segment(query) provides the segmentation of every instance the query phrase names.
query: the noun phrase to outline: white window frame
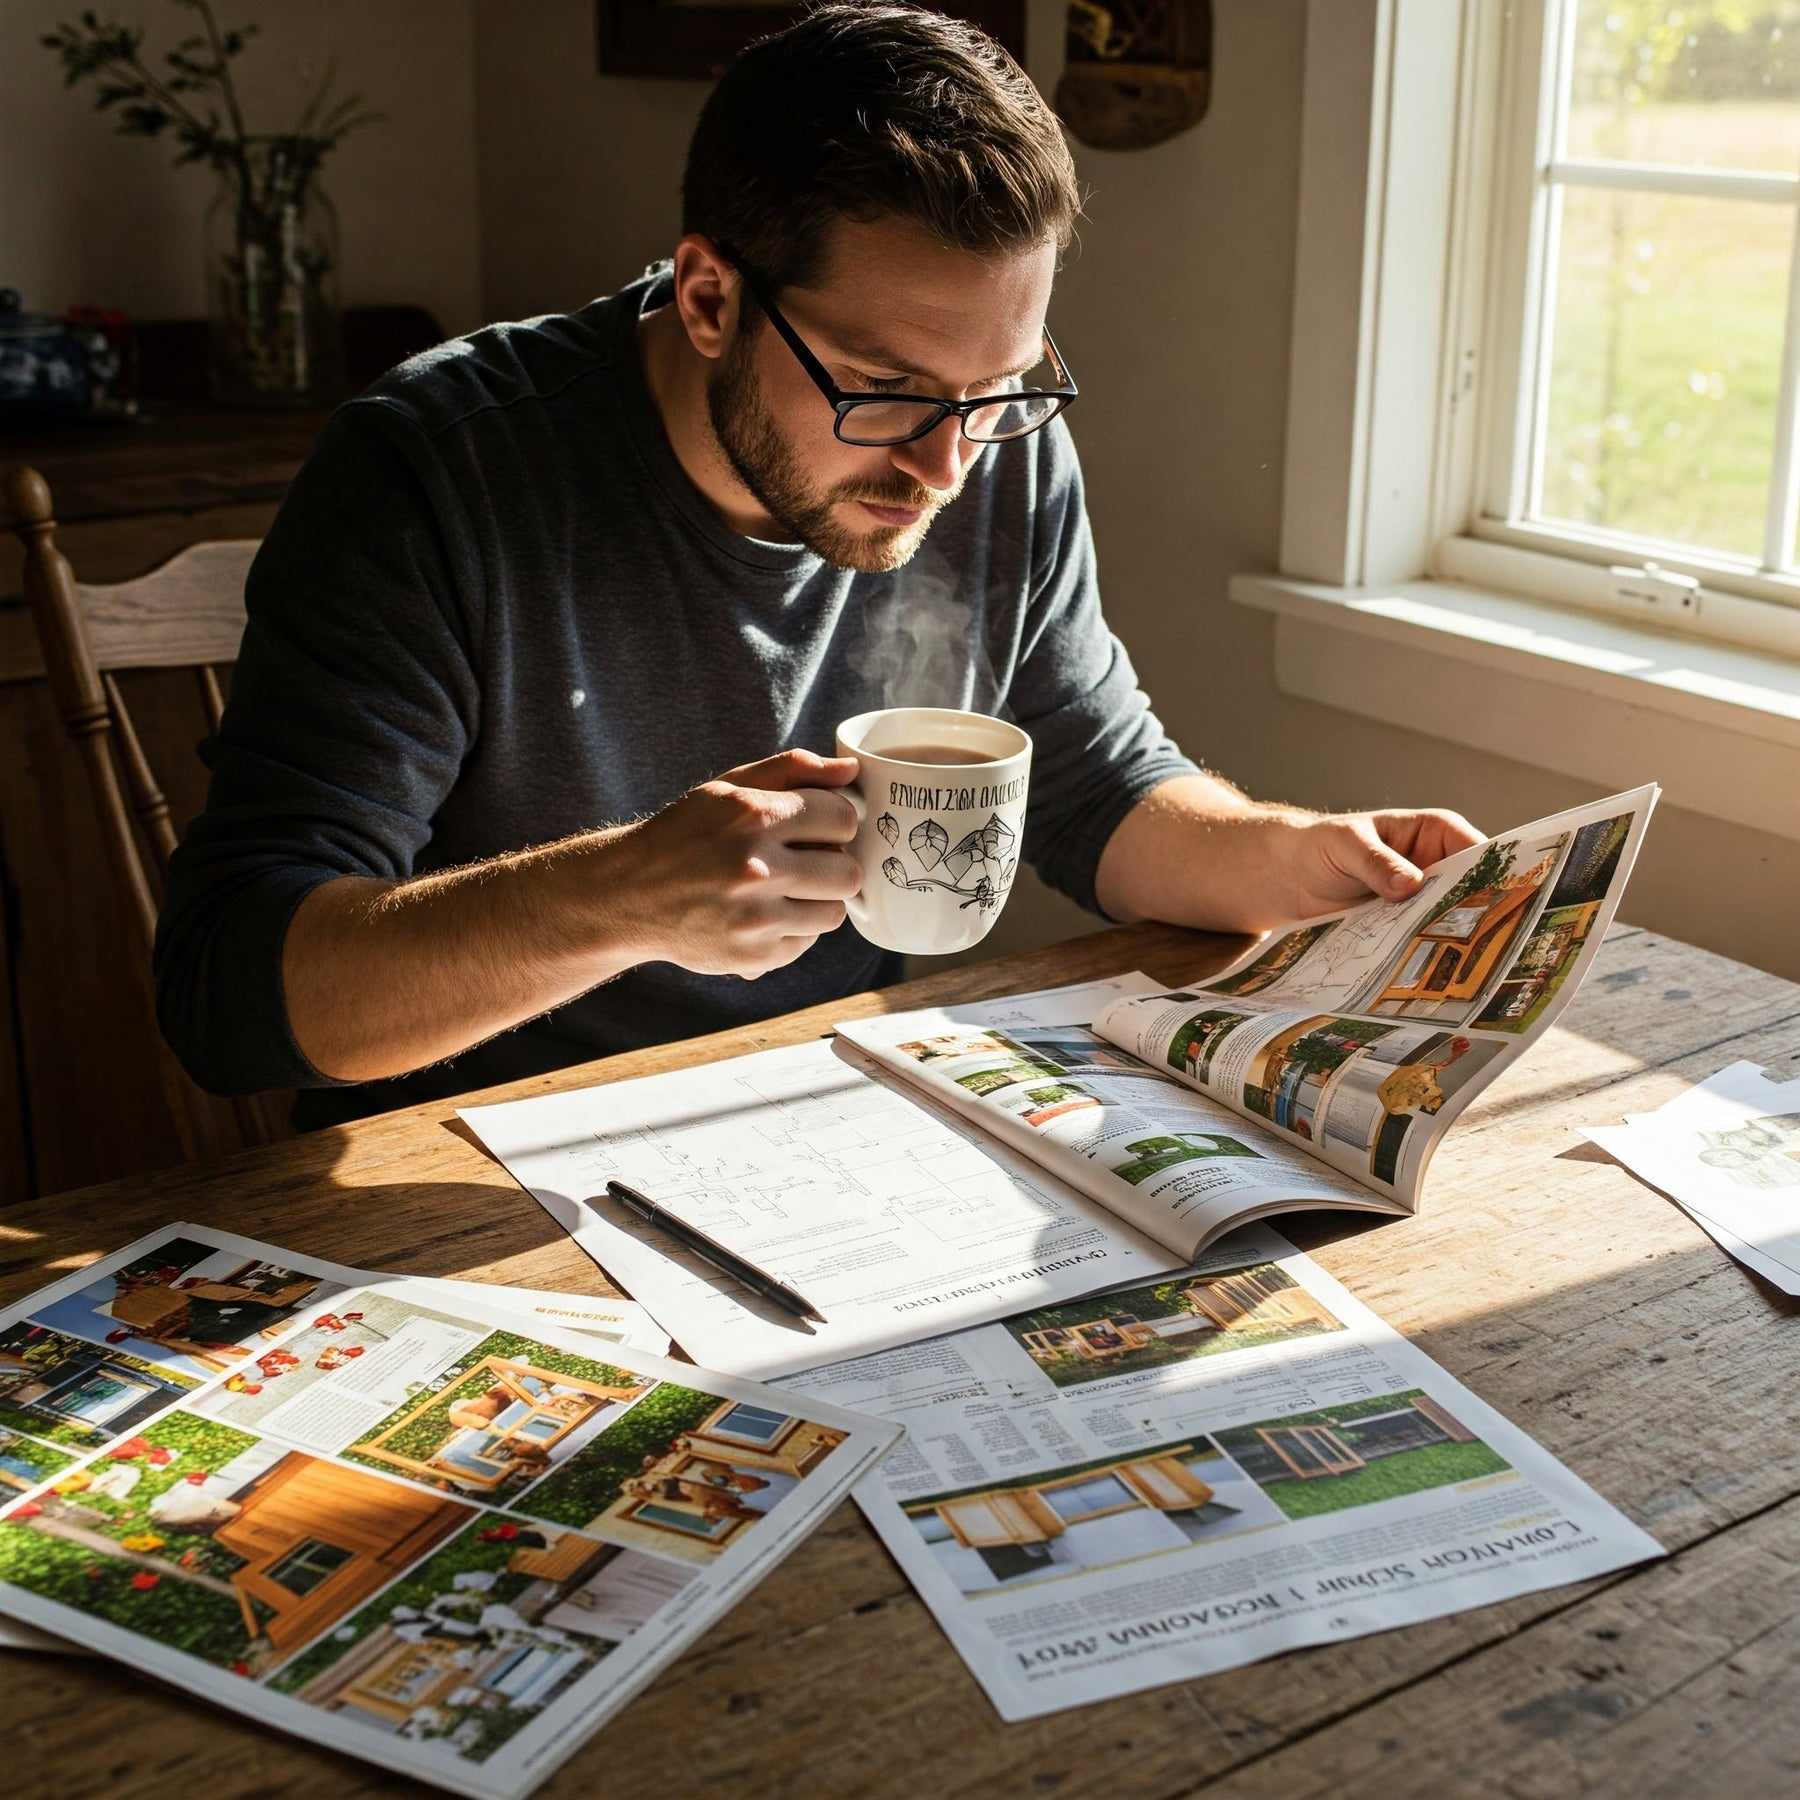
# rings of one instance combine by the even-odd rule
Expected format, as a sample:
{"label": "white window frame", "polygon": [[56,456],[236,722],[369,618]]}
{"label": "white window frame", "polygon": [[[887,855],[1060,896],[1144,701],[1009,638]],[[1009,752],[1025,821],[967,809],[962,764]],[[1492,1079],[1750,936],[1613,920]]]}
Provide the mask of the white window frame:
{"label": "white window frame", "polygon": [[[1560,153],[1567,124],[1563,115],[1577,7],[1574,0],[1525,0],[1507,8],[1494,42],[1482,44],[1482,54],[1494,57],[1498,144],[1491,207],[1473,206],[1469,218],[1495,247],[1486,330],[1478,468],[1462,508],[1467,522],[1451,533],[1602,566],[1646,561],[1721,594],[1800,606],[1800,569],[1795,566],[1795,527],[1800,515],[1800,445],[1793,427],[1800,400],[1800,229],[1792,230],[1788,303],[1762,556],[1752,559],[1595,527],[1533,521],[1531,446],[1548,403],[1546,366],[1529,382],[1522,371],[1538,360],[1535,338],[1551,311],[1558,219],[1557,190],[1600,188],[1748,201],[1786,209],[1791,227],[1800,223],[1800,172],[1785,175],[1734,169],[1664,168],[1577,160]],[[1702,608],[1698,629],[1709,636]]]}
{"label": "white window frame", "polygon": [[1615,788],[1659,778],[1672,802],[1800,840],[1800,604],[1800,583],[1673,546],[1647,580],[1644,544],[1520,525],[1519,329],[1531,280],[1539,279],[1544,206],[1533,191],[1547,127],[1542,115],[1545,0],[1308,0],[1293,331],[1279,572],[1235,577],[1232,599],[1275,615],[1274,669],[1278,689]]}

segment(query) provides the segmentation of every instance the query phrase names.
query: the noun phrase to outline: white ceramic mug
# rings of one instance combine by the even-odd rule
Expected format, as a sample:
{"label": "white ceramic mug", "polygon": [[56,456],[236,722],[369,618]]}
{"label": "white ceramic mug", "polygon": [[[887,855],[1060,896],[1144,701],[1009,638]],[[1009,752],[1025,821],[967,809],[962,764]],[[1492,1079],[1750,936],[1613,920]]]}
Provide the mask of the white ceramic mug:
{"label": "white ceramic mug", "polygon": [[1015,879],[1023,830],[1032,746],[1029,736],[1017,726],[985,715],[943,708],[905,707],[865,713],[842,722],[837,731],[837,753],[859,758],[860,773],[849,795],[858,810],[859,826],[850,848],[862,871],[862,890],[848,902],[849,916],[861,935],[882,948],[910,954],[944,954],[970,947],[989,931]]}

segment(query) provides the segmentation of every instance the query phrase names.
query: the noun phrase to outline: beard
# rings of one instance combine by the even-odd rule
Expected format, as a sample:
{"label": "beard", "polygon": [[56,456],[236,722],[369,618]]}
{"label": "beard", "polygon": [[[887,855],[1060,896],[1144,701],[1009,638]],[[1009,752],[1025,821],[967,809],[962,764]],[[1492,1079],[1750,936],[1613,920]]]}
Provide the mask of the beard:
{"label": "beard", "polygon": [[[739,480],[781,529],[832,566],[855,572],[882,573],[902,567],[919,548],[936,514],[955,497],[961,485],[946,494],[900,474],[885,484],[855,479],[820,490],[806,480],[797,457],[765,403],[751,366],[751,344],[741,332],[721,359],[707,386],[707,406],[715,437]],[[858,533],[834,516],[838,506],[859,501],[899,508],[925,508],[924,516],[906,527],[878,526]]]}

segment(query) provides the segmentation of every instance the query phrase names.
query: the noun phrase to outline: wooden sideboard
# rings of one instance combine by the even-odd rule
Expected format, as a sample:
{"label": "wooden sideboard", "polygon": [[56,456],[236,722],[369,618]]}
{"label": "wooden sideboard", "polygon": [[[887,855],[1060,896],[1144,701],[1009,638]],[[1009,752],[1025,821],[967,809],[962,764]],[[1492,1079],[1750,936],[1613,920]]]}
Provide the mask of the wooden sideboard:
{"label": "wooden sideboard", "polygon": [[[0,502],[0,904],[0,1205],[174,1163],[179,1155],[151,1052],[154,1028],[130,978],[124,913],[110,881],[84,776],[51,702],[29,614],[19,594],[22,551]],[[59,543],[83,583],[111,583],[141,575],[190,542],[261,536],[325,418],[324,411],[228,412],[196,406],[164,408],[145,420],[0,439],[0,466],[23,462],[45,475],[55,501]],[[193,683],[183,671],[142,671],[122,682],[179,831],[204,800],[206,776],[194,750],[205,729]]]}

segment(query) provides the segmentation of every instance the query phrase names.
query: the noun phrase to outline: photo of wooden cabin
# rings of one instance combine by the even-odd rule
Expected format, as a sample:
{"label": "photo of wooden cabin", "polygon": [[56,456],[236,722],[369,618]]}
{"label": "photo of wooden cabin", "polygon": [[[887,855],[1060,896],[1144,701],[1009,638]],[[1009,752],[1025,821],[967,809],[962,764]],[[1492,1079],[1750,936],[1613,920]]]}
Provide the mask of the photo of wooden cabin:
{"label": "photo of wooden cabin", "polygon": [[1461,1019],[1487,994],[1534,913],[1541,892],[1554,871],[1565,842],[1559,838],[1525,871],[1508,875],[1479,890],[1458,897],[1452,905],[1428,918],[1411,936],[1392,971],[1366,1010],[1379,1015]]}
{"label": "photo of wooden cabin", "polygon": [[565,1530],[532,1527],[487,1511],[346,1623],[279,1670],[270,1686],[347,1720],[396,1736],[440,1741],[477,1763],[527,1724],[629,1636],[647,1624],[695,1578],[690,1567]]}
{"label": "photo of wooden cabin", "polygon": [[1216,1432],[1217,1441],[1271,1496],[1289,1518],[1301,1518],[1395,1498],[1507,1471],[1507,1463],[1441,1403],[1419,1389],[1343,1403],[1333,1408],[1273,1418]]}
{"label": "photo of wooden cabin", "polygon": [[761,1406],[729,1401],[721,1403],[695,1426],[674,1436],[660,1454],[646,1454],[638,1470],[619,1482],[617,1495],[589,1527],[615,1541],[705,1563],[736,1542],[845,1439],[840,1430]]}
{"label": "photo of wooden cabin", "polygon": [[502,1486],[511,1489],[547,1471],[560,1452],[566,1454],[576,1433],[641,1396],[651,1384],[647,1379],[605,1382],[499,1355],[481,1358],[450,1393],[433,1392],[353,1446],[354,1455],[437,1485],[492,1497]]}
{"label": "photo of wooden cabin", "polygon": [[247,1638],[265,1636],[277,1652],[309,1640],[332,1621],[341,1618],[472,1516],[467,1506],[295,1452],[282,1458],[236,1497],[237,1513],[212,1533],[216,1542],[245,1561],[229,1578],[239,1594]]}
{"label": "photo of wooden cabin", "polygon": [[1038,1309],[1002,1321],[1006,1329],[1055,1384],[1065,1386],[1302,1335],[1343,1329],[1328,1307],[1270,1261],[1235,1269],[1156,1283],[1058,1307]]}

